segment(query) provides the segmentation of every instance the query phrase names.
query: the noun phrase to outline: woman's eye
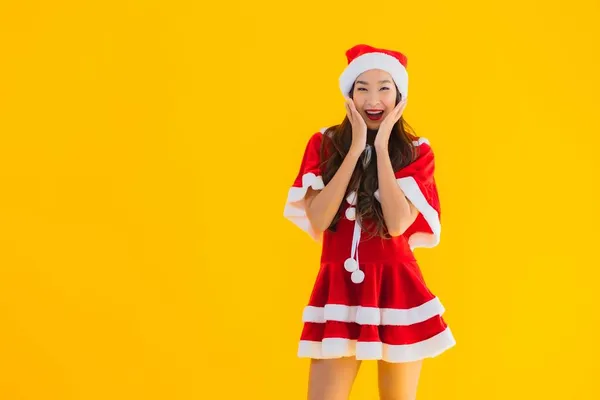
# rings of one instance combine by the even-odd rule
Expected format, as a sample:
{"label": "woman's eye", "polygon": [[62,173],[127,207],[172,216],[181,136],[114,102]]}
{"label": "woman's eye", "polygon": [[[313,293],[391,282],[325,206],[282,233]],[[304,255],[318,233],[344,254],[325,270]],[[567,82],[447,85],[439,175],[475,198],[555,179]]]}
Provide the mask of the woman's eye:
{"label": "woman's eye", "polygon": [[389,87],[382,87],[381,90],[389,90]]}
{"label": "woman's eye", "polygon": [[366,88],[357,88],[358,91],[366,91]]}

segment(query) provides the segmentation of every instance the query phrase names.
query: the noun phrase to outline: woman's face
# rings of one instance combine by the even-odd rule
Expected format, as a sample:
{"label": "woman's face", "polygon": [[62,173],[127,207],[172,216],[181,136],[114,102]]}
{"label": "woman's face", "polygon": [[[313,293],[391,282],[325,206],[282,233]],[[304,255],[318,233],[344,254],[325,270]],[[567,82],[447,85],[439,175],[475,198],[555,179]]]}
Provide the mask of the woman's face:
{"label": "woman's face", "polygon": [[363,73],[356,79],[352,97],[355,105],[358,111],[366,122],[367,128],[372,129],[377,129],[385,117],[395,108],[396,104],[397,88],[390,74],[382,70],[377,69],[373,69]]}

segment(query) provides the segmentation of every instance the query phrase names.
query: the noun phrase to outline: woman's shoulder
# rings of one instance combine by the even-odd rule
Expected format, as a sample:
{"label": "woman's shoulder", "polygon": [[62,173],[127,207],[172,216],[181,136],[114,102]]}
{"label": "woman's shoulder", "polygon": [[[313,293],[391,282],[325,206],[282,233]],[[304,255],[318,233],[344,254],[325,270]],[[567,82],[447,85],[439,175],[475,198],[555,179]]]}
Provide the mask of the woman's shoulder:
{"label": "woman's shoulder", "polygon": [[324,140],[330,139],[335,131],[336,125],[332,126],[328,126],[322,127],[311,134],[308,138],[308,147],[320,147]]}
{"label": "woman's shoulder", "polygon": [[423,145],[427,145],[425,146],[430,147],[430,143],[429,139],[425,137],[408,134],[409,139],[412,141],[413,146],[417,147],[421,147]]}
{"label": "woman's shoulder", "polygon": [[323,138],[323,129],[319,130],[315,131],[307,137],[306,141],[307,139],[306,145],[307,149],[312,149],[312,150],[320,148]]}
{"label": "woman's shoulder", "polygon": [[430,140],[426,137],[416,136],[411,137],[413,147],[415,151],[416,160],[425,157],[433,156],[433,152]]}

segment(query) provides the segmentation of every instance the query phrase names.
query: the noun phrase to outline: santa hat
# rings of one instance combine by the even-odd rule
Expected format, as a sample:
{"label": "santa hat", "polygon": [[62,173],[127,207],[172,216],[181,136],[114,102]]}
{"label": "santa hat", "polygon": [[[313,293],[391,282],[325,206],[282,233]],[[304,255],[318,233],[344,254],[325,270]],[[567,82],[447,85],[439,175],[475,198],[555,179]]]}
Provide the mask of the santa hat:
{"label": "santa hat", "polygon": [[357,77],[364,72],[373,69],[380,69],[389,73],[392,77],[403,99],[407,98],[408,88],[407,57],[402,53],[395,51],[377,48],[363,44],[359,44],[346,51],[346,56],[349,63],[340,76],[339,80],[340,88],[344,96],[348,96],[353,85]]}

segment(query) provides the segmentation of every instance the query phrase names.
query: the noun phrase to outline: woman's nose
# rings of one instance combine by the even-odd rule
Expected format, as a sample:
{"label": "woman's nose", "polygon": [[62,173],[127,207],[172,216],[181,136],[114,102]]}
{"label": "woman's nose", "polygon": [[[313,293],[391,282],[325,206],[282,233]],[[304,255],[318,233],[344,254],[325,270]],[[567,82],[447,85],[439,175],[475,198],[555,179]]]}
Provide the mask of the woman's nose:
{"label": "woman's nose", "polygon": [[376,104],[378,104],[380,99],[380,96],[378,91],[369,91],[367,95],[367,103]]}
{"label": "woman's nose", "polygon": [[378,107],[376,106],[380,105],[380,100],[378,95],[376,94],[372,95],[369,95],[368,99],[367,97],[367,102],[366,102],[368,107]]}

